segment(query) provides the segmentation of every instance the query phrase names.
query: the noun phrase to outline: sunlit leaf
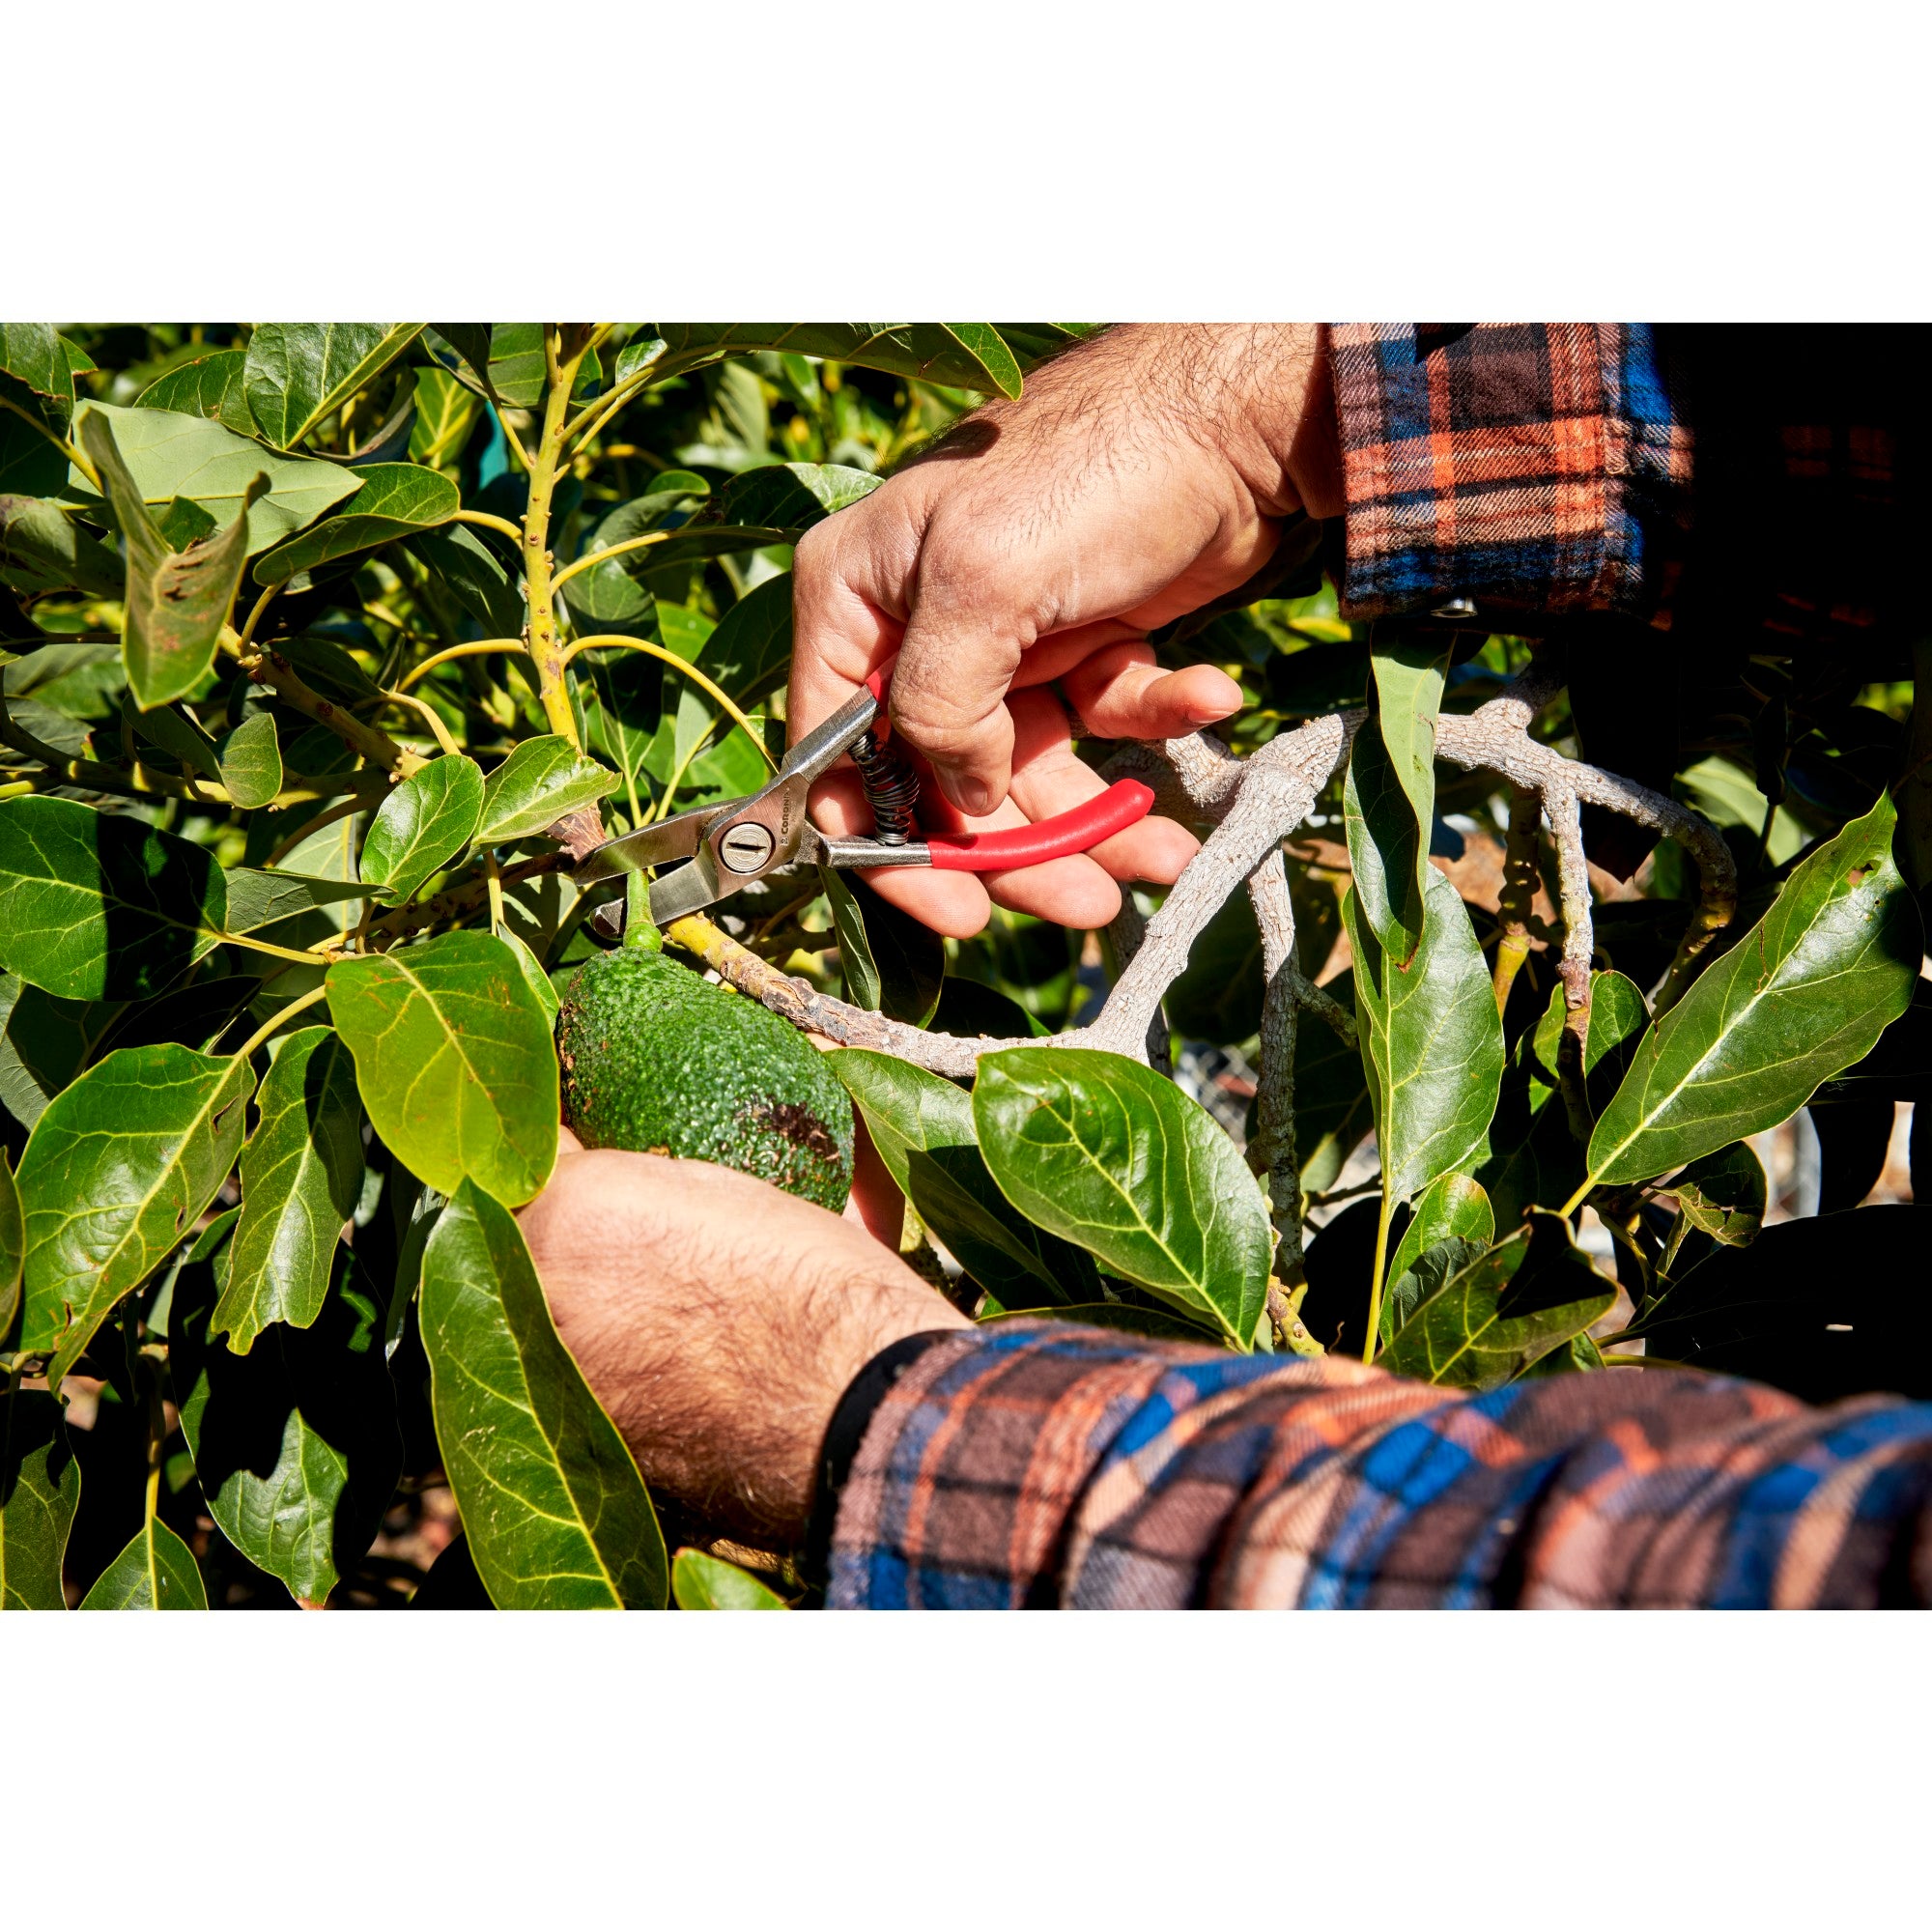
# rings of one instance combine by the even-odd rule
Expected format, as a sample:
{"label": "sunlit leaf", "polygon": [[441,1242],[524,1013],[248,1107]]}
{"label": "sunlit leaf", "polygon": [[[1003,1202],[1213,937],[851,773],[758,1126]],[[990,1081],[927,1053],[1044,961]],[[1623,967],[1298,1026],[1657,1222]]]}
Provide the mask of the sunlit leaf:
{"label": "sunlit leaf", "polygon": [[984,324],[659,324],[657,327],[672,356],[685,357],[773,350],[847,362],[939,384],[1017,397],[1022,389],[1020,367],[994,327]]}
{"label": "sunlit leaf", "polygon": [[789,1606],[749,1571],[698,1549],[688,1548],[678,1550],[671,1569],[671,1589],[677,1607],[682,1610],[783,1610]]}
{"label": "sunlit leaf", "polygon": [[0,1386],[0,1610],[66,1608],[60,1569],[80,1496],[81,1469],[69,1444],[61,1403],[45,1392]]}
{"label": "sunlit leaf", "polygon": [[410,1171],[441,1192],[452,1194],[467,1177],[508,1205],[520,1206],[541,1189],[554,1162],[559,1116],[559,1072],[546,1013],[505,944],[487,933],[459,930],[384,953],[337,959],[328,969],[329,1009],[355,1056],[358,1090],[377,1132]]}
{"label": "sunlit leaf", "polygon": [[442,1211],[423,1256],[419,1310],[437,1435],[477,1571],[497,1608],[662,1608],[668,1599],[665,1545],[646,1490],[628,1450],[558,1338],[523,1236],[506,1208],[466,1180]]}
{"label": "sunlit leaf", "polygon": [[579,753],[566,737],[552,735],[524,740],[488,777],[484,784],[480,821],[473,835],[476,845],[505,843],[539,833],[566,814],[611,794],[621,782],[614,772]]}
{"label": "sunlit leaf", "polygon": [[1077,1049],[1027,1047],[981,1057],[972,1101],[983,1159],[1002,1191],[1030,1220],[1094,1254],[1110,1270],[1184,1308],[1212,1316],[1235,1348],[1250,1348],[1262,1307],[1273,1246],[1268,1217],[1254,1178],[1213,1118],[1165,1078],[1126,1057]]}
{"label": "sunlit leaf", "polygon": [[376,816],[363,845],[359,865],[363,881],[391,902],[406,902],[431,877],[469,844],[480,822],[485,793],[482,771],[469,757],[445,755],[433,760],[391,790]]}
{"label": "sunlit leaf", "polygon": [[222,350],[172,368],[155,381],[135,398],[137,408],[165,410],[215,420],[239,435],[253,435],[255,427],[243,388],[244,350]]}
{"label": "sunlit leaf", "polygon": [[1435,723],[1443,687],[1448,650],[1404,643],[1374,646],[1370,713],[1353,739],[1345,785],[1345,815],[1356,895],[1370,925],[1397,966],[1406,967],[1421,938],[1428,893],[1430,833],[1434,817],[1434,763]]}
{"label": "sunlit leaf", "polygon": [[84,530],[54,502],[28,497],[0,495],[0,576],[14,588],[31,593],[71,587],[95,597],[119,599],[125,586],[126,569],[119,555]]}
{"label": "sunlit leaf", "polygon": [[327,1291],[335,1246],[359,1199],[364,1168],[354,1065],[345,1044],[327,1026],[300,1030],[283,1039],[256,1096],[260,1120],[241,1157],[242,1211],[229,1255],[228,1284],[214,1312],[214,1332],[227,1334],[231,1350],[246,1354],[266,1325],[278,1321],[305,1329],[315,1321]]}
{"label": "sunlit leaf", "polygon": [[268,806],[282,788],[284,772],[274,714],[264,711],[252,716],[215,741],[221,781],[236,805],[247,810]]}
{"label": "sunlit leaf", "polygon": [[1494,1216],[1487,1193],[1475,1179],[1462,1174],[1447,1174],[1433,1181],[1420,1197],[1386,1268],[1387,1287],[1380,1310],[1381,1342],[1386,1345],[1423,1295],[1427,1283],[1418,1265],[1429,1251],[1451,1240],[1473,1242],[1486,1249],[1495,1237]]}
{"label": "sunlit leaf", "polygon": [[263,437],[279,447],[293,447],[404,352],[425,324],[269,323],[256,326],[247,345],[242,382],[249,410]]}
{"label": "sunlit leaf", "polygon": [[297,573],[446,524],[462,504],[456,485],[438,471],[413,463],[381,463],[358,469],[362,488],[327,520],[258,559],[252,571],[253,582],[264,585],[284,582]]}
{"label": "sunlit leaf", "polygon": [[207,1056],[174,1043],[112,1051],[47,1104],[21,1158],[18,1179],[27,1240],[22,1348],[56,1350],[47,1374],[57,1386],[113,1305],[151,1275],[189,1230],[230,1171],[241,1146],[253,1075],[245,1061]]}
{"label": "sunlit leaf", "polygon": [[152,1516],[90,1588],[78,1607],[83,1610],[205,1610],[208,1606],[205,1588],[190,1548],[167,1525]]}

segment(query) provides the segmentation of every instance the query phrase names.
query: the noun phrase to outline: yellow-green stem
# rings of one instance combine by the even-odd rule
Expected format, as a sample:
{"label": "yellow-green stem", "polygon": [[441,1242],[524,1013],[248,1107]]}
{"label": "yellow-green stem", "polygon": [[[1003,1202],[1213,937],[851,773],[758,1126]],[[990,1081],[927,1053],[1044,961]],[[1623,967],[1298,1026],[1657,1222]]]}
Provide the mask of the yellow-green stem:
{"label": "yellow-green stem", "polygon": [[284,1007],[250,1037],[233,1057],[239,1061],[244,1061],[296,1014],[317,1004],[326,997],[327,987],[324,983],[299,997]]}
{"label": "yellow-green stem", "polygon": [[531,463],[527,504],[522,539],[528,615],[529,651],[537,676],[538,692],[551,730],[581,751],[581,743],[564,678],[565,657],[554,615],[552,560],[548,540],[552,501],[565,436],[569,398],[582,353],[559,360],[560,333],[555,324],[545,324],[545,353],[548,378],[541,436]]}
{"label": "yellow-green stem", "polygon": [[460,509],[452,514],[452,520],[493,529],[520,544],[524,541],[524,531],[513,522],[487,512],[469,509]]}
{"label": "yellow-green stem", "polygon": [[1395,1204],[1393,1197],[1385,1185],[1381,1197],[1374,1263],[1374,1269],[1362,1360],[1373,1364],[1378,1347],[1384,1271],[1387,1262],[1388,1240]]}
{"label": "yellow-green stem", "polygon": [[487,639],[457,644],[438,651],[415,666],[397,685],[396,690],[406,693],[432,670],[448,662],[468,657],[494,654],[526,655],[526,647],[520,639]]}

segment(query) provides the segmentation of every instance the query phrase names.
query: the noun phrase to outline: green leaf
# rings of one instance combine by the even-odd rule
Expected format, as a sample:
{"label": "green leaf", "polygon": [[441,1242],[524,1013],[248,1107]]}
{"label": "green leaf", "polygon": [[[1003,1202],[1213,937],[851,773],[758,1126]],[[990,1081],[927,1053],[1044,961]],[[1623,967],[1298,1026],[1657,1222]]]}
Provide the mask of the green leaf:
{"label": "green leaf", "polygon": [[803,530],[867,496],[885,480],[880,475],[844,466],[792,463],[764,467],[742,472],[729,481],[719,501],[720,514],[726,524]]}
{"label": "green leaf", "polygon": [[411,540],[410,546],[434,572],[469,615],[483,627],[490,638],[517,640],[526,618],[522,588],[513,582],[507,569],[471,529],[462,526],[452,526]]}
{"label": "green leaf", "polygon": [[170,1371],[186,1439],[209,1513],[224,1536],[256,1566],[278,1578],[298,1601],[318,1605],[370,1548],[391,1500],[403,1458],[380,1309],[347,1248],[337,1249],[330,1289],[314,1322],[305,1329],[275,1323],[247,1355],[233,1354],[212,1332],[216,1304],[234,1288],[232,1236],[239,1210],[229,1210],[202,1234],[176,1282],[169,1322]]}
{"label": "green leaf", "polygon": [[1448,651],[1399,643],[1373,648],[1370,714],[1353,740],[1345,786],[1345,815],[1355,888],[1372,927],[1398,966],[1406,967],[1421,938],[1428,892],[1430,833],[1434,817],[1434,729],[1444,681]]}
{"label": "green leaf", "polygon": [[1176,1305],[1212,1316],[1235,1348],[1249,1349],[1261,1312],[1273,1247],[1269,1221],[1257,1184],[1229,1139],[1208,1113],[1158,1073],[1122,1056],[1077,1049],[1026,1047],[980,1058],[972,1107],[982,1155],[1001,1190],[1030,1220],[1094,1252],[1108,1268]]}
{"label": "green leaf", "polygon": [[405,902],[469,843],[482,816],[485,789],[481,769],[467,756],[444,755],[432,761],[391,790],[372,823],[359,859],[363,883],[380,889],[380,895],[392,903]]}
{"label": "green leaf", "polygon": [[1009,1307],[1037,1307],[1099,1296],[1100,1287],[1092,1260],[1083,1250],[1028,1222],[1004,1196],[980,1152],[971,1097],[952,1083],[890,1056],[852,1047],[828,1056],[831,1070],[840,1079],[865,1117],[868,1133],[892,1176],[926,1225],[980,1285]]}
{"label": "green leaf", "polygon": [[152,1515],[88,1591],[78,1607],[82,1610],[207,1610],[206,1591],[191,1550],[173,1531]]}
{"label": "green leaf", "polygon": [[426,326],[421,324],[270,323],[256,326],[246,351],[242,384],[250,412],[264,438],[280,447],[293,447],[397,357]]}
{"label": "green leaf", "polygon": [[73,393],[71,375],[59,338],[51,326],[38,323],[0,323],[0,368],[39,395],[59,403],[71,404]]}
{"label": "green leaf", "polygon": [[559,1070],[545,1012],[506,945],[487,933],[459,930],[385,953],[339,959],[328,967],[329,1010],[355,1058],[358,1090],[377,1133],[412,1173],[442,1193],[453,1194],[466,1178],[514,1208],[536,1195],[554,1163],[559,1115]]}
{"label": "green leaf", "polygon": [[0,1151],[0,1343],[11,1328],[19,1304],[25,1247],[23,1213],[14,1170],[4,1151]]}
{"label": "green leaf", "polygon": [[119,555],[83,530],[52,501],[21,496],[0,496],[0,574],[14,588],[30,593],[71,587],[98,598],[119,599],[123,592],[127,573]]}
{"label": "green leaf", "polygon": [[[1586,1086],[1593,1108],[1600,1109],[1628,1066],[1637,1038],[1649,1022],[1649,1009],[1641,990],[1627,976],[1611,971],[1598,971],[1591,975],[1591,1008],[1583,1056]],[[1558,981],[1532,1038],[1533,1053],[1528,1062],[1528,1106],[1536,1114],[1558,1089],[1559,1056],[1567,1010],[1563,988]]]}
{"label": "green leaf", "polygon": [[[544,326],[539,323],[499,323],[489,326],[487,381],[497,399],[508,407],[534,410],[542,400],[546,382]],[[601,384],[601,363],[594,353],[583,359],[573,384],[573,399],[596,393]],[[475,366],[469,336],[459,350]],[[446,326],[437,326],[448,338]]]}
{"label": "green leaf", "polygon": [[45,993],[10,974],[0,980],[0,1098],[22,1125],[31,1128],[52,1097],[75,1077],[125,1010],[123,1002],[68,1001]]}
{"label": "green leaf", "polygon": [[1218,1324],[1202,1317],[1186,1317],[1174,1310],[1117,1300],[1066,1304],[1042,1309],[989,1306],[975,1318],[980,1326],[1011,1319],[1050,1319],[1165,1340],[1202,1345],[1212,1344],[1220,1339]]}
{"label": "green leaf", "polygon": [[755,703],[785,680],[792,653],[792,584],[789,573],[767,580],[739,600],[724,614],[703,648],[704,664],[711,678],[744,707]]}
{"label": "green leaf", "polygon": [[684,1610],[785,1610],[788,1605],[750,1572],[698,1549],[688,1548],[678,1550],[671,1569],[671,1591],[678,1609]]}
{"label": "green leaf", "polygon": [[254,715],[215,740],[221,781],[236,805],[247,810],[267,807],[283,787],[284,770],[274,714],[265,711]]}
{"label": "green leaf", "polygon": [[477,1571],[497,1608],[662,1608],[667,1605],[667,1553],[648,1493],[624,1442],[584,1381],[552,1323],[530,1255],[510,1213],[467,1180],[444,1208],[424,1252],[420,1294],[421,1332],[431,1370],[431,1399],[437,1435]]}
{"label": "green leaf", "polygon": [[1910,1003],[1922,951],[1917,909],[1890,855],[1894,810],[1888,795],[1878,805],[1799,864],[1759,923],[1706,970],[1640,1041],[1633,1065],[1593,1131],[1588,1157],[1591,1184],[1615,1184],[1656,1176],[1788,1119],[1825,1080],[1861,1058]]}
{"label": "green leaf", "polygon": [[148,514],[137,487],[116,445],[113,427],[99,411],[90,411],[79,427],[82,442],[99,470],[127,545],[127,619],[123,645],[130,691],[144,710],[189,695],[206,676],[239,584],[246,545],[245,511],[267,492],[268,479],[259,473],[243,490],[241,515],[220,534],[182,554],[172,550]]}
{"label": "green leaf", "polygon": [[112,1051],[47,1104],[22,1155],[18,1178],[27,1239],[22,1347],[38,1350],[58,1345],[47,1376],[56,1388],[110,1309],[159,1266],[226,1179],[241,1146],[253,1076],[246,1061],[207,1056],[172,1043]]}
{"label": "green leaf", "polygon": [[1099,325],[1077,324],[1026,323],[993,325],[1023,369],[1030,372],[1035,365],[1095,332]]}
{"label": "green leaf", "polygon": [[284,582],[298,572],[313,570],[327,562],[397,540],[447,523],[462,505],[456,484],[434,469],[411,463],[378,463],[357,469],[362,488],[334,516],[257,560],[252,581],[263,585]]}
{"label": "green leaf", "polygon": [[[1335,1185],[1346,1161],[1374,1126],[1373,1106],[1361,1052],[1314,1015],[1303,1014],[1297,1029],[1294,1066],[1294,1120],[1302,1185],[1309,1194],[1323,1194]],[[1353,971],[1350,967],[1322,989],[1351,1016],[1355,1010]]]}
{"label": "green leaf", "polygon": [[1418,1266],[1426,1253],[1448,1241],[1467,1241],[1486,1249],[1495,1237],[1493,1210],[1486,1191],[1475,1179],[1463,1175],[1449,1173],[1433,1181],[1418,1200],[1387,1268],[1388,1288],[1380,1310],[1381,1344],[1388,1343],[1422,1296],[1424,1285]]}
{"label": "green leaf", "polygon": [[945,978],[944,941],[931,928],[883,899],[860,878],[842,879],[830,868],[819,869],[839,936],[841,967],[847,972],[854,1003],[913,1026],[924,1028],[937,1009]]}
{"label": "green leaf", "polygon": [[30,795],[0,804],[0,963],[32,984],[70,1000],[142,999],[163,991],[217,942],[227,903],[222,872],[206,849],[129,817],[104,813],[69,800]]}
{"label": "green leaf", "polygon": [[335,1248],[360,1196],[364,1165],[354,1065],[346,1046],[329,1027],[313,1027],[286,1036],[258,1092],[259,1122],[241,1157],[242,1208],[232,1246],[227,1287],[214,1312],[213,1332],[227,1334],[232,1351],[244,1355],[270,1321],[306,1329],[316,1320],[327,1292]]}
{"label": "green leaf", "polygon": [[1023,385],[1019,366],[996,328],[987,324],[662,324],[655,325],[670,355],[681,359],[766,351],[787,352],[844,362],[943,384],[1017,397]]}
{"label": "green leaf", "polygon": [[[564,592],[576,615],[602,625],[639,625],[648,616],[655,600],[639,576],[657,567],[661,546],[651,546],[597,565],[573,578]],[[673,470],[658,476],[650,493],[611,508],[583,542],[582,556],[594,556],[617,545],[680,523],[710,494],[707,482],[691,471]]]}
{"label": "green leaf", "polygon": [[1408,1199],[1438,1176],[1470,1167],[1484,1152],[1486,1132],[1496,1108],[1504,1062],[1503,1038],[1489,970],[1463,905],[1451,884],[1431,867],[1422,938],[1406,971],[1399,969],[1384,952],[1352,890],[1344,904],[1355,954],[1353,980],[1362,1057],[1374,1106],[1386,1194],[1392,1200]]}
{"label": "green leaf", "polygon": [[439,468],[457,464],[481,406],[473,392],[447,371],[426,369],[417,371],[416,398],[417,413],[410,437],[409,453],[412,462]]}
{"label": "green leaf", "polygon": [[1519,1232],[1485,1251],[1470,1241],[1441,1286],[1412,1313],[1378,1359],[1390,1371],[1439,1385],[1488,1390],[1505,1383],[1606,1315],[1617,1295],[1614,1287],[1597,1274],[1571,1241],[1567,1225],[1556,1215],[1539,1212]]}
{"label": "green leaf", "polygon": [[0,1389],[0,1610],[66,1608],[60,1569],[80,1495],[81,1469],[69,1444],[61,1402],[43,1391]]}
{"label": "green leaf", "polygon": [[1676,1201],[1684,1220],[1723,1246],[1747,1246],[1760,1232],[1768,1199],[1766,1176],[1756,1153],[1741,1141],[1690,1163],[1662,1194]]}
{"label": "green leaf", "polygon": [[510,950],[525,980],[545,1012],[548,1023],[554,1029],[561,1005],[559,994],[527,943],[505,927],[497,935]]}
{"label": "green leaf", "polygon": [[[89,403],[79,420],[83,433],[88,417],[98,412],[112,426],[116,444],[143,502],[152,510],[163,508],[179,496],[191,499],[225,527],[247,508],[247,551],[252,554],[290,535],[355,492],[361,480],[355,471],[327,461],[277,454],[209,420],[177,412]],[[76,470],[71,476],[69,494],[78,501],[99,501],[92,484]],[[255,477],[267,474],[270,488],[260,499],[246,501]]]}
{"label": "green leaf", "polygon": [[223,350],[175,367],[156,380],[136,397],[135,407],[169,411],[218,421],[237,435],[253,435],[256,426],[248,408],[243,385],[244,350]]}
{"label": "green leaf", "polygon": [[220,763],[214,743],[191,717],[172,703],[142,712],[129,692],[124,692],[121,708],[123,724],[183,764],[184,770],[201,775],[213,782],[220,781]]}
{"label": "green leaf", "polygon": [[177,497],[154,519],[155,526],[169,547],[176,552],[185,552],[218,528],[214,519],[188,498]]}
{"label": "green leaf", "polygon": [[566,737],[552,735],[524,740],[488,777],[484,785],[480,822],[472,838],[478,846],[510,842],[541,832],[563,815],[610,795],[621,782],[614,772],[579,753]]}
{"label": "green leaf", "polygon": [[[224,930],[242,935],[310,910],[364,896],[364,887],[354,880],[344,881],[272,869],[236,867],[226,873],[227,913]],[[348,820],[325,829],[335,834]]]}

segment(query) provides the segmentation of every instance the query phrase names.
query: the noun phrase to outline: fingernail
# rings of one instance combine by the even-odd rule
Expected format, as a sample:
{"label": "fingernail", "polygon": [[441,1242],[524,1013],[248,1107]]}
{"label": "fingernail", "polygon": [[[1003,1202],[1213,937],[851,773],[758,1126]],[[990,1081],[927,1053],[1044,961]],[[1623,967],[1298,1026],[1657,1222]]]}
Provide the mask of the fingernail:
{"label": "fingernail", "polygon": [[991,810],[993,801],[989,787],[982,781],[968,777],[958,777],[950,781],[948,789],[960,810],[970,815],[983,815]]}

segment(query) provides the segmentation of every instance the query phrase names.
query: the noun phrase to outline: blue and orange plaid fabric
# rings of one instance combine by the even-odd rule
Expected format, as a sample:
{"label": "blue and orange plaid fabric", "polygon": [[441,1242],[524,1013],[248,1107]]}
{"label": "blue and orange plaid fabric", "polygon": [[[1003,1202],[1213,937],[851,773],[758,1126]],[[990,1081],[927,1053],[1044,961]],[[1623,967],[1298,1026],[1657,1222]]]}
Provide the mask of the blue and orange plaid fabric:
{"label": "blue and orange plaid fabric", "polygon": [[1683,1372],[1609,1372],[1531,1378],[1481,1396],[1429,1387],[1348,1360],[1241,1356],[1045,1320],[935,1332],[875,1403],[838,1497],[826,1594],[829,1607],[1791,1607],[1922,1605],[1932,1597],[1932,1406],[1872,1396],[1820,1410],[1762,1385]]}

